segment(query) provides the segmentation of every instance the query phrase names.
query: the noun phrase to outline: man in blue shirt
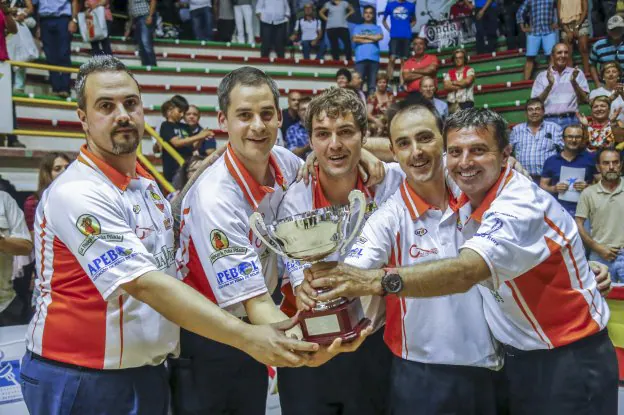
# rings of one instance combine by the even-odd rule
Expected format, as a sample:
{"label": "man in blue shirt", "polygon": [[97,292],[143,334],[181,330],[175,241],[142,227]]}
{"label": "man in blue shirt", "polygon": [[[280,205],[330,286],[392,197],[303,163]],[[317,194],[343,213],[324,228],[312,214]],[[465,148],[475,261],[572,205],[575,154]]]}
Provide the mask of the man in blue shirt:
{"label": "man in blue shirt", "polygon": [[[594,181],[594,175],[597,174],[594,156],[585,150],[582,145],[583,139],[583,130],[582,126],[577,124],[566,127],[563,133],[564,148],[561,153],[551,156],[545,161],[540,181],[540,187],[555,196],[563,207],[574,217],[578,201],[561,200],[560,197],[568,190],[574,190],[580,193],[582,191]],[[561,172],[563,167],[584,169],[584,175],[583,179],[560,181]]]}
{"label": "man in blue shirt", "polygon": [[305,116],[311,97],[309,96],[305,96],[300,99],[298,108],[299,120],[289,127],[287,130],[285,138],[285,147],[292,151],[296,155],[304,159],[305,159],[311,150],[309,139],[309,134],[304,125]]}
{"label": "man in blue shirt", "polygon": [[617,61],[622,68],[624,65],[624,18],[616,14],[607,21],[608,37],[596,41],[592,47],[590,57],[590,68],[591,76],[594,81],[597,89],[603,86],[599,75],[598,68],[598,64],[603,65],[608,62]]}
{"label": "man in blue shirt", "polygon": [[496,2],[493,0],[474,0],[476,17],[475,19],[476,29],[476,46],[477,54],[490,53],[496,51],[497,43],[498,13]]}
{"label": "man in blue shirt", "polygon": [[[412,37],[412,28],[416,23],[416,15],[415,4],[402,0],[388,2],[385,9],[382,24],[390,33],[389,62],[388,61],[387,73],[391,83],[394,78],[394,65],[397,58],[401,60],[401,68],[406,59],[410,57],[410,45]],[[387,20],[390,15],[390,27]]]}
{"label": "man in blue shirt", "polygon": [[375,24],[375,9],[371,6],[365,6],[363,15],[365,23],[355,26],[352,39],[355,44],[355,69],[360,75],[362,79],[367,85],[367,94],[370,94],[376,88],[376,83],[377,73],[379,69],[380,53],[379,40],[383,39],[382,29]]}

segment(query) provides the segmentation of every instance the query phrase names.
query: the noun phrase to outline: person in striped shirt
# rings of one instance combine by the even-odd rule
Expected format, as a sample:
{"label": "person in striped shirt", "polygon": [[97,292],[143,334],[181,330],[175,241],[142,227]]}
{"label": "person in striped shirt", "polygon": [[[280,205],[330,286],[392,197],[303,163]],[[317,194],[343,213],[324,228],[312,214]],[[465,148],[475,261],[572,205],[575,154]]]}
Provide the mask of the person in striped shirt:
{"label": "person in striped shirt", "polygon": [[621,67],[624,67],[624,18],[619,15],[614,15],[607,21],[608,36],[595,42],[591,49],[590,60],[590,68],[591,76],[594,81],[596,88],[601,88],[603,84],[600,79],[598,65],[602,65],[608,62],[617,61]]}

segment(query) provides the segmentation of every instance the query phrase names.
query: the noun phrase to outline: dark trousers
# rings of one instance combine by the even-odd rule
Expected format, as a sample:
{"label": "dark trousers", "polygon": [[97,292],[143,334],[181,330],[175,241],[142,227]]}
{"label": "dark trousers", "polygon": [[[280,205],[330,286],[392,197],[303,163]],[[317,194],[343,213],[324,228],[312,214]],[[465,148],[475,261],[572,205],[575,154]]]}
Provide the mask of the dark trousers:
{"label": "dark trousers", "polygon": [[616,415],[618,408],[618,364],[613,346],[607,332],[607,329],[571,344],[553,349],[524,352],[505,345],[505,362],[509,388],[509,398],[511,413],[515,415],[544,415],[563,414],[586,415],[592,414],[601,415]]}
{"label": "dark trousers", "polygon": [[[40,17],[40,26],[41,38],[46,58],[46,63],[50,65],[69,67],[71,66],[71,33],[67,30],[70,20],[70,16],[50,17]],[[50,81],[53,92],[70,92],[70,73],[50,72]]]}
{"label": "dark trousers", "polygon": [[279,58],[285,58],[285,47],[287,23],[277,24],[277,25],[261,22],[261,57],[269,57],[270,52],[273,48]]}
{"label": "dark trousers", "polygon": [[[153,21],[151,25],[147,25],[146,20],[147,16],[142,16],[134,19],[135,25],[134,33],[135,35],[135,40],[138,46],[141,60],[143,66],[155,66],[157,65],[153,42],[154,21]],[[156,20],[154,16],[153,20]]]}
{"label": "dark trousers", "polygon": [[196,40],[208,40],[212,39],[212,7],[205,6],[201,8],[190,11],[192,21],[192,25],[194,34]]}
{"label": "dark trousers", "polygon": [[504,25],[503,26],[506,38],[507,46],[509,50],[513,50],[526,47],[526,35],[520,28],[516,20],[516,15],[521,3],[507,1],[503,6],[502,14],[503,14]]}
{"label": "dark trousers", "polygon": [[[497,44],[498,13],[498,9],[494,7],[490,6],[486,11],[481,19],[479,20],[475,18],[476,30],[476,48],[478,54],[490,53],[496,50]],[[480,9],[475,9],[477,13]]]}
{"label": "dark trousers", "polygon": [[352,48],[349,29],[347,28],[332,28],[326,30],[330,43],[331,52],[333,60],[340,60],[340,54],[339,39],[342,43],[344,48],[345,59],[351,60],[352,56]]}
{"label": "dark trousers", "polygon": [[367,94],[369,94],[376,89],[377,73],[379,69],[379,62],[370,60],[363,60],[355,64],[355,69],[360,75],[363,81],[367,86]]}
{"label": "dark trousers", "polygon": [[386,413],[388,385],[392,355],[383,341],[383,328],[369,337],[356,352],[340,354],[322,366],[315,368],[304,367],[298,368],[278,368],[278,385],[282,415],[381,415]]}
{"label": "dark trousers", "polygon": [[174,415],[264,415],[266,411],[266,402],[268,386],[268,373],[266,367],[238,349],[209,340],[181,328],[180,338],[181,352],[179,359],[170,359],[171,375],[172,405]]}
{"label": "dark trousers", "polygon": [[219,19],[217,22],[217,40],[224,42],[230,42],[234,33],[235,27],[235,20]]}
{"label": "dark trousers", "polygon": [[316,48],[317,52],[316,60],[319,60],[324,58],[326,46],[324,37],[322,37],[319,42],[316,46],[312,46],[312,41],[301,41],[302,53],[305,59],[310,59],[310,55],[313,48]]}
{"label": "dark trousers", "polygon": [[591,20],[594,32],[592,36],[596,37],[607,36],[607,22],[609,18],[616,14],[617,0],[593,0],[593,6],[591,16]]}
{"label": "dark trousers", "polygon": [[411,415],[417,413],[429,415],[448,415],[452,414],[461,415],[497,415],[496,391],[494,381],[495,372],[485,368],[466,366],[428,364],[411,361],[394,356],[390,378],[389,415]]}
{"label": "dark trousers", "polygon": [[109,37],[99,41],[90,42],[92,50],[91,51],[92,56],[101,55],[113,55],[112,51],[110,37],[111,32],[112,22],[107,22]]}
{"label": "dark trousers", "polygon": [[21,365],[20,382],[25,403],[30,414],[78,414],[85,415],[110,414],[167,415],[169,403],[169,389],[167,372],[164,364],[159,365],[117,370],[97,370],[82,368],[48,360],[41,360],[28,351],[23,358]]}

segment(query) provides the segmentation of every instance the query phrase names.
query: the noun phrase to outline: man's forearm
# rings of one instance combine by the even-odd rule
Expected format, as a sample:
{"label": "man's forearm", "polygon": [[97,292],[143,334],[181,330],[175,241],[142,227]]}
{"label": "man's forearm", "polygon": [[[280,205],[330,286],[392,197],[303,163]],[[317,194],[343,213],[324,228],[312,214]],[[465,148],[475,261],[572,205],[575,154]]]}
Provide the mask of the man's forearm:
{"label": "man's forearm", "polygon": [[157,0],[151,0],[150,3],[150,7],[149,16],[151,16],[153,17],[156,12],[157,2]]}
{"label": "man's forearm", "polygon": [[537,98],[541,100],[543,102],[545,102],[552,89],[553,85],[552,84],[548,84],[548,85],[544,90]]}
{"label": "man's forearm", "polygon": [[572,80],[572,82],[571,82],[578,99],[580,103],[586,103],[589,101],[588,98],[588,92],[584,91],[580,86],[576,80]]}
{"label": "man's forearm", "polygon": [[590,73],[593,80],[597,88],[600,84],[601,86],[600,80],[596,66],[592,65],[591,67],[590,65]]}
{"label": "man's forearm", "polygon": [[575,222],[576,220],[578,230],[582,240],[587,247],[594,251],[598,245],[597,243],[585,229],[584,226],[585,218],[575,217]]}
{"label": "man's forearm", "polygon": [[7,237],[3,237],[0,241],[0,253],[12,255],[28,255],[32,252],[33,248],[33,243],[29,240],[21,238]]}
{"label": "man's forearm", "polygon": [[370,152],[376,157],[381,160],[385,162],[390,162],[394,161],[394,157],[390,147],[390,141],[388,138],[380,137],[368,137],[364,145],[364,149],[368,150]]}
{"label": "man's forearm", "polygon": [[[251,323],[255,325],[279,323],[289,318],[285,315],[274,302],[268,292],[250,299],[244,302],[244,306]],[[285,332],[289,336],[294,334],[298,338],[302,338],[302,333],[300,328],[298,325]]]}

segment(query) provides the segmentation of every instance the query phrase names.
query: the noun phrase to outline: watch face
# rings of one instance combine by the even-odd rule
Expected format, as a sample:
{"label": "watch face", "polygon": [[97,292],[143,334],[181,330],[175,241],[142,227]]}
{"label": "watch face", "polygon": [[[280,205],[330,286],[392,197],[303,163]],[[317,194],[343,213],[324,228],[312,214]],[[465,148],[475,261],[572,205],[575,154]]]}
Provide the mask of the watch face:
{"label": "watch face", "polygon": [[387,274],[384,280],[384,287],[388,293],[395,293],[399,292],[402,288],[402,280],[399,274]]}

